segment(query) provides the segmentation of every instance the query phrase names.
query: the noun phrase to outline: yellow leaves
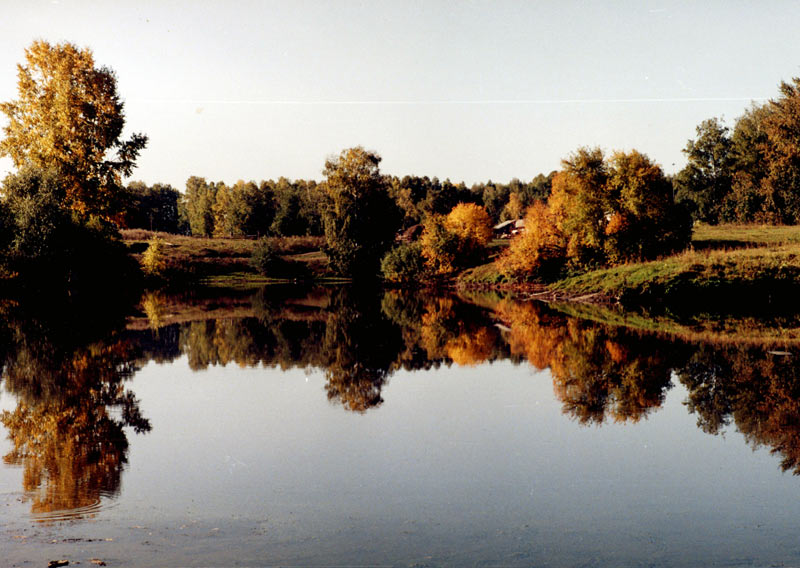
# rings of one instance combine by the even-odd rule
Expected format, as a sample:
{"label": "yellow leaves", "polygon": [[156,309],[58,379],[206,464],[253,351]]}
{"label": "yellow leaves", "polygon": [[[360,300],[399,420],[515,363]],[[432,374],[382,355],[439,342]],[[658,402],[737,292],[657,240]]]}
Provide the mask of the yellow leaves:
{"label": "yellow leaves", "polygon": [[492,236],[492,227],[490,218],[484,207],[470,203],[460,203],[454,207],[445,219],[445,227],[451,232],[463,239],[468,240],[472,240],[480,246],[484,246],[488,243]]}
{"label": "yellow leaves", "polygon": [[[36,41],[25,51],[26,63],[18,66],[18,100],[0,104],[0,109],[8,118],[8,124],[4,127],[5,139],[0,142],[0,156],[9,156],[17,167],[27,164],[40,168],[57,170],[65,183],[68,206],[82,215],[92,214],[111,219],[118,207],[115,191],[120,184],[122,175],[127,175],[137,154],[145,145],[147,139],[136,134],[129,143],[120,140],[124,123],[123,106],[116,93],[116,79],[112,71],[106,68],[96,68],[91,51],[66,43],[52,45],[43,41]],[[109,159],[107,153],[115,148],[121,151],[115,159]]]}
{"label": "yellow leaves", "polygon": [[435,274],[450,274],[460,267],[468,265],[481,257],[492,235],[491,221],[489,215],[483,207],[473,204],[461,203],[454,207],[447,216],[431,215],[425,222],[420,242],[427,267]]}
{"label": "yellow leaves", "polygon": [[164,251],[164,245],[163,241],[158,235],[154,235],[151,239],[147,248],[142,257],[141,263],[143,271],[150,276],[157,276],[161,275],[166,266],[166,255]]}
{"label": "yellow leaves", "polygon": [[508,248],[498,261],[498,268],[503,273],[523,276],[537,273],[547,268],[547,264],[557,260],[564,255],[565,243],[563,235],[557,225],[555,215],[544,203],[537,201],[527,211],[525,219],[525,230],[512,240]]}

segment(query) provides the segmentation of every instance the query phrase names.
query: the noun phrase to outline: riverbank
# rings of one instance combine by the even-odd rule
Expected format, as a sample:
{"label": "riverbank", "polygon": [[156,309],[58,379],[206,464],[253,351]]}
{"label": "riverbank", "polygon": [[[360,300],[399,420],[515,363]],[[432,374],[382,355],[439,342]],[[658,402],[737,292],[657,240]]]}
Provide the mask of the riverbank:
{"label": "riverbank", "polygon": [[685,312],[714,310],[759,311],[773,309],[800,308],[800,227],[730,225],[714,226],[701,225],[696,228],[690,250],[657,260],[596,270],[546,283],[528,283],[511,281],[498,272],[492,263],[465,271],[458,279],[459,286],[468,289],[520,290],[528,293],[528,297],[553,302],[619,304],[626,307],[655,308]]}
{"label": "riverbank", "polygon": [[[551,282],[514,281],[498,272],[493,262],[468,269],[451,280],[449,284],[459,289],[492,290],[522,294],[529,298],[551,302],[588,303],[691,313],[699,311],[748,311],[759,312],[790,309],[800,312],[800,227],[736,225],[709,226],[701,225],[695,228],[691,249],[665,258],[592,271]],[[261,275],[249,263],[257,241],[245,239],[206,238],[159,234],[164,244],[163,283],[168,286],[200,285],[204,286],[249,287],[278,283],[310,282],[339,284],[348,281],[338,277],[330,270],[323,248],[323,237],[294,237],[269,239],[283,260],[297,271],[278,278]],[[141,230],[122,231],[123,237],[133,256],[140,259],[154,233]]]}
{"label": "riverbank", "polygon": [[208,286],[257,286],[274,283],[288,283],[299,279],[336,282],[342,280],[330,271],[326,255],[321,251],[325,240],[321,237],[306,236],[288,237],[273,237],[268,239],[282,259],[289,265],[296,267],[296,274],[289,273],[280,279],[259,274],[251,264],[251,258],[258,242],[254,239],[236,238],[209,238],[153,232],[139,229],[121,231],[122,237],[133,257],[140,261],[153,236],[158,236],[162,242],[164,268],[159,276],[163,285],[170,286],[182,286],[192,284]]}

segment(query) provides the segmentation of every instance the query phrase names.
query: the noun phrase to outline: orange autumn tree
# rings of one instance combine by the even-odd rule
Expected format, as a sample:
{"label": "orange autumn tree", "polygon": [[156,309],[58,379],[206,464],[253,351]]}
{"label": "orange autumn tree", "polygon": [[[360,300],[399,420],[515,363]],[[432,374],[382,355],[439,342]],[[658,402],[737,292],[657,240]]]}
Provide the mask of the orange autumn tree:
{"label": "orange autumn tree", "polygon": [[130,175],[139,152],[146,146],[147,136],[134,133],[128,141],[121,138],[125,122],[124,106],[117,93],[116,76],[110,68],[96,66],[91,50],[66,43],[53,45],[44,41],[35,41],[25,51],[25,64],[18,65],[18,99],[0,104],[0,109],[9,121],[3,129],[5,137],[0,143],[0,156],[10,157],[16,167],[31,166],[45,170],[55,170],[65,185],[67,207],[85,217],[94,216],[106,219],[119,219],[122,207],[122,178]]}
{"label": "orange autumn tree", "polygon": [[548,278],[558,275],[563,268],[577,270],[650,259],[679,250],[687,245],[691,236],[691,222],[687,211],[674,204],[670,184],[660,167],[639,151],[615,152],[608,160],[600,149],[581,148],[562,162],[562,170],[554,177],[551,195],[546,204],[539,202],[528,209],[524,233],[513,240],[508,250],[498,261],[500,271],[517,277]]}
{"label": "orange autumn tree", "polygon": [[429,269],[435,274],[446,274],[469,265],[481,259],[492,236],[491,219],[483,206],[469,203],[460,203],[453,208],[447,216],[433,215],[426,220],[420,240],[423,256]]}

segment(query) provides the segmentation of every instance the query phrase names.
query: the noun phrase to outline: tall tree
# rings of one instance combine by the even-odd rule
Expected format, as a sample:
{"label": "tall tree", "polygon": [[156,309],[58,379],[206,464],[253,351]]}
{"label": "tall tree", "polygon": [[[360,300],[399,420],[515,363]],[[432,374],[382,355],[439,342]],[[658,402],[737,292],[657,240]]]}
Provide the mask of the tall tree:
{"label": "tall tree", "polygon": [[95,66],[92,52],[69,43],[52,45],[44,41],[35,41],[25,52],[25,65],[18,65],[18,99],[0,104],[0,109],[8,118],[8,124],[4,127],[5,139],[0,142],[0,156],[9,156],[17,168],[27,165],[54,170],[64,182],[66,205],[84,216],[98,216],[109,220],[120,214],[121,179],[130,175],[139,152],[146,146],[147,137],[136,133],[128,141],[121,138],[125,122],[123,104],[118,96],[115,73],[108,68]]}
{"label": "tall tree", "polygon": [[677,201],[689,201],[693,206],[695,219],[715,224],[721,221],[722,209],[725,198],[731,190],[734,160],[729,130],[715,117],[702,122],[696,129],[697,139],[688,141],[684,151],[688,159],[688,165],[676,175],[675,182]]}
{"label": "tall tree", "polygon": [[328,256],[332,267],[339,273],[349,276],[377,276],[380,259],[392,244],[395,232],[399,226],[400,214],[395,204],[388,194],[386,181],[379,172],[380,155],[356,146],[342,151],[339,156],[327,160],[323,172],[327,179],[325,186],[327,202],[323,217]]}
{"label": "tall tree", "polygon": [[186,181],[186,190],[183,197],[182,206],[189,224],[191,234],[195,236],[211,236],[214,230],[214,221],[213,206],[216,200],[216,189],[213,183],[207,183],[204,178],[193,176]]}
{"label": "tall tree", "polygon": [[769,103],[770,112],[763,121],[763,127],[769,142],[765,148],[767,167],[767,174],[761,185],[761,192],[764,202],[762,207],[766,214],[766,220],[777,223],[800,223],[800,78],[794,78],[790,83],[782,82],[780,86],[780,96]]}

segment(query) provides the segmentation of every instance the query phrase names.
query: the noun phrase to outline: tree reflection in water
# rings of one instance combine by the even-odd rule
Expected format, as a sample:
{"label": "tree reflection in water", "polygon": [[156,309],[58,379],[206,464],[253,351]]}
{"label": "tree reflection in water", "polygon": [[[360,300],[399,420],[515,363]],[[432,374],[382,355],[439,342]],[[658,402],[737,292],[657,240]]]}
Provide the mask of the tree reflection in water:
{"label": "tree reflection in water", "polygon": [[382,390],[395,370],[411,371],[505,360],[549,370],[564,413],[582,424],[640,421],[662,405],[675,377],[689,390],[687,405],[703,430],[714,435],[733,423],[753,446],[766,445],[782,456],[784,469],[800,472],[800,379],[794,357],[770,353],[770,346],[741,345],[735,341],[706,343],[653,334],[569,316],[538,302],[517,302],[489,296],[465,301],[454,295],[416,293],[393,290],[377,293],[362,290],[334,289],[302,296],[260,292],[252,301],[255,317],[208,320],[184,325],[179,333],[180,345],[173,351],[187,353],[193,370],[219,364],[263,365],[285,369],[296,367],[323,369],[329,399],[352,411],[363,412],[382,403]]}
{"label": "tree reflection in water", "polygon": [[721,431],[732,422],[754,448],[764,446],[781,457],[781,469],[800,475],[800,369],[795,355],[754,346],[733,344],[715,347],[701,344],[676,373],[689,391],[688,409],[698,415],[698,426],[706,432],[715,434]]}
{"label": "tree reflection in water", "polygon": [[214,317],[192,316],[187,323],[160,325],[169,313],[164,295],[147,295],[142,307],[148,317],[143,326],[125,325],[120,318],[98,322],[79,314],[32,318],[7,304],[0,333],[4,385],[18,400],[16,409],[1,415],[13,447],[3,461],[24,468],[23,484],[35,513],[45,515],[60,511],[90,512],[103,497],[118,494],[128,448],[127,428],[142,433],[151,429],[126,381],[147,361],[170,361],[185,354],[193,371],[226,364],[323,370],[327,399],[349,411],[365,412],[382,404],[383,390],[393,373],[505,360],[549,370],[564,413],[582,424],[638,421],[660,407],[676,379],[688,389],[687,407],[704,431],[715,435],[733,424],[753,447],[766,446],[782,458],[782,469],[800,474],[800,373],[794,357],[768,347],[729,342],[703,343],[650,334],[565,315],[541,303],[504,300],[492,296],[464,301],[453,295],[348,289],[298,291],[262,290],[250,298],[237,297],[226,312],[224,298],[214,298]]}
{"label": "tree reflection in water", "polygon": [[5,389],[17,397],[16,410],[3,412],[0,419],[7,430],[13,448],[3,459],[5,463],[23,468],[23,488],[32,502],[32,511],[43,518],[57,518],[56,512],[64,512],[68,517],[90,512],[98,506],[102,497],[119,493],[121,473],[127,461],[128,442],[124,428],[129,426],[137,432],[147,432],[151,425],[141,414],[138,402],[132,392],[124,389],[124,384],[137,370],[135,349],[130,341],[108,326],[109,321],[99,322],[52,312],[46,320],[29,318],[17,311],[6,314],[4,332],[6,339],[2,362]]}

